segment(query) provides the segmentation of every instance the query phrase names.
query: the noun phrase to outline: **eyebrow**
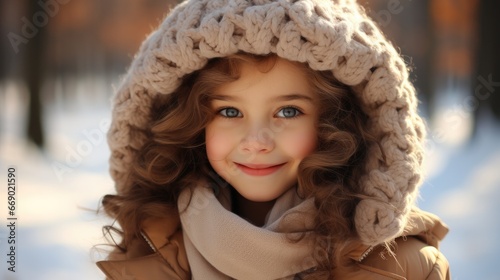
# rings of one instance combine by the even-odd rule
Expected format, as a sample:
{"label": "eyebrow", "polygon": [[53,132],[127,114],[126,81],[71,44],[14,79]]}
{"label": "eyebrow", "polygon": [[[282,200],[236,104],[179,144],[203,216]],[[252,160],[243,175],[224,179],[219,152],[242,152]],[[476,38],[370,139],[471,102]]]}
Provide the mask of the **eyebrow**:
{"label": "eyebrow", "polygon": [[290,94],[288,95],[282,95],[275,98],[274,99],[274,100],[279,101],[284,101],[299,100],[303,100],[311,102],[314,100],[312,98],[306,95],[300,94]]}
{"label": "eyebrow", "polygon": [[232,101],[236,101],[240,99],[239,97],[226,95],[217,94],[213,94],[210,96],[212,100]]}
{"label": "eyebrow", "polygon": [[[294,93],[296,94],[281,95],[272,99],[275,101],[283,101],[300,100],[304,100],[309,102],[313,102],[312,98],[306,95],[300,94],[298,94]],[[236,96],[223,95],[219,94],[215,94],[211,96],[213,100],[232,101],[236,101],[240,100],[240,98]]]}

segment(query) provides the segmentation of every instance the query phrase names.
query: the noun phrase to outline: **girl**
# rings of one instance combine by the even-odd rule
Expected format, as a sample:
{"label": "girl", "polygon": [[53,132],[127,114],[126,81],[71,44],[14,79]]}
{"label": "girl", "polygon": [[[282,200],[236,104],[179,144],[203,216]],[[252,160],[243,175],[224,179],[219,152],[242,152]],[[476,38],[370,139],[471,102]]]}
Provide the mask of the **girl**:
{"label": "girl", "polygon": [[104,196],[104,210],[119,223],[119,227],[104,228],[121,234],[121,239],[107,261],[97,263],[109,279],[449,279],[448,262],[437,249],[448,228],[435,216],[414,207],[422,172],[424,125],[416,112],[417,102],[404,62],[358,5],[354,1],[284,0],[194,0],[184,2],[174,9],[159,28],[144,42],[114,100],[113,119],[108,138],[111,151],[111,174],[116,182],[117,194]]}

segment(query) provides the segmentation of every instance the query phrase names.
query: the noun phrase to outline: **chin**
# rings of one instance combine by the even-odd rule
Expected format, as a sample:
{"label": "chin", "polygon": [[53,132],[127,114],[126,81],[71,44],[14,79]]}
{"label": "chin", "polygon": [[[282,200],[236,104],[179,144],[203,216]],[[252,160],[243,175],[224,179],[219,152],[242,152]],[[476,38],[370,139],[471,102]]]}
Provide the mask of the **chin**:
{"label": "chin", "polygon": [[276,191],[278,192],[263,193],[241,192],[237,189],[236,189],[244,198],[250,201],[257,202],[267,202],[272,201],[276,199],[282,195],[287,190],[280,191],[282,192]]}
{"label": "chin", "polygon": [[251,197],[243,196],[247,199],[254,202],[267,202],[275,200],[275,199],[280,196],[264,197]]}

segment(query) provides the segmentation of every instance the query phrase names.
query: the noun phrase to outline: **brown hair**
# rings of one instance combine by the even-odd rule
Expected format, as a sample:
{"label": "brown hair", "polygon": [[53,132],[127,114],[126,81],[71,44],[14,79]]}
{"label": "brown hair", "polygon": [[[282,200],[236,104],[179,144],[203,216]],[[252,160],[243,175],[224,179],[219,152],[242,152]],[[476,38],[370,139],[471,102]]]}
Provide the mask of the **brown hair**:
{"label": "brown hair", "polygon": [[[176,208],[177,199],[182,189],[191,187],[201,180],[213,178],[215,173],[207,160],[204,142],[204,129],[214,116],[214,112],[210,107],[210,94],[216,87],[239,78],[239,66],[242,61],[263,65],[263,62],[276,61],[277,55],[259,56],[244,54],[237,54],[232,56],[210,60],[204,68],[184,77],[181,85],[172,94],[156,96],[151,113],[151,126],[147,128],[148,139],[139,151],[128,179],[132,186],[120,195],[106,195],[103,200],[103,205],[107,214],[116,219],[120,226],[123,239],[118,247],[124,252],[133,238],[139,237],[142,220],[153,217],[162,217]],[[358,185],[370,136],[366,131],[366,119],[351,88],[338,82],[329,71],[314,71],[305,64],[295,63],[307,75],[319,102],[318,144],[317,149],[300,163],[298,174],[298,193],[304,197],[313,197],[318,211],[315,230],[319,238],[317,244],[329,244],[325,250],[325,256],[321,257],[321,270],[328,271],[339,265],[337,245],[356,238],[356,231],[354,227],[354,212],[361,192]],[[116,230],[114,226],[106,228]]]}

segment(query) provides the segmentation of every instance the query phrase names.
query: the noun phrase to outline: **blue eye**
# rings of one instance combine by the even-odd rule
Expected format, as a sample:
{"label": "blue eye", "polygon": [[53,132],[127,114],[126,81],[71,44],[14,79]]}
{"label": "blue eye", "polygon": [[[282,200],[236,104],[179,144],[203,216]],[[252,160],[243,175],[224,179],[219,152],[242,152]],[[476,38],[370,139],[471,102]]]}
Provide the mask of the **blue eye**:
{"label": "blue eye", "polygon": [[219,114],[223,116],[223,117],[230,118],[242,117],[242,115],[240,111],[234,108],[229,107],[229,108],[220,109]]}
{"label": "blue eye", "polygon": [[277,117],[284,118],[292,118],[297,117],[302,114],[302,112],[296,108],[292,107],[284,107],[277,113]]}

